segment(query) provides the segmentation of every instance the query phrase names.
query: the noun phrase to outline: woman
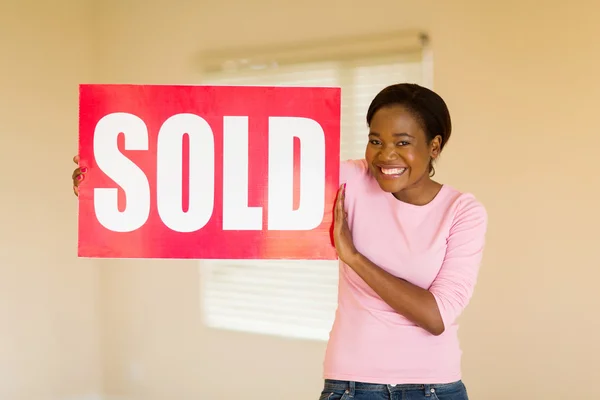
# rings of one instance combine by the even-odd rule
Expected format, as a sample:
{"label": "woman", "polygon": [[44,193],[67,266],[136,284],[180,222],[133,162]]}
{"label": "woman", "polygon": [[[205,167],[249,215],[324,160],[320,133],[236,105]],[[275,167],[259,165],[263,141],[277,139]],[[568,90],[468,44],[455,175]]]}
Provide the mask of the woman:
{"label": "woman", "polygon": [[[432,180],[434,172],[433,164],[450,138],[451,120],[446,104],[435,92],[414,84],[398,84],[383,89],[373,100],[367,112],[369,138],[364,159],[342,163],[340,172],[341,184],[335,209],[334,242],[340,261],[338,308],[327,348],[324,366],[325,383],[320,399],[336,400],[343,399],[464,400],[469,398],[461,376],[461,357],[456,320],[472,296],[483,252],[487,223],[486,210],[474,197]],[[86,170],[77,168],[73,175],[75,193]]]}

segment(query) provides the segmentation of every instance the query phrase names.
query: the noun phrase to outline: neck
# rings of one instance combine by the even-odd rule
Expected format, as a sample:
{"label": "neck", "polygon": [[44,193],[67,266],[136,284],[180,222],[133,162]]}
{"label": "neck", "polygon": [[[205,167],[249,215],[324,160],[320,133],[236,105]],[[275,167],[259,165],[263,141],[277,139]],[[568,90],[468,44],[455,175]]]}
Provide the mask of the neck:
{"label": "neck", "polygon": [[436,196],[439,192],[442,186],[440,183],[434,181],[427,175],[420,179],[412,185],[399,192],[393,194],[396,199],[409,204],[420,206],[430,203]]}

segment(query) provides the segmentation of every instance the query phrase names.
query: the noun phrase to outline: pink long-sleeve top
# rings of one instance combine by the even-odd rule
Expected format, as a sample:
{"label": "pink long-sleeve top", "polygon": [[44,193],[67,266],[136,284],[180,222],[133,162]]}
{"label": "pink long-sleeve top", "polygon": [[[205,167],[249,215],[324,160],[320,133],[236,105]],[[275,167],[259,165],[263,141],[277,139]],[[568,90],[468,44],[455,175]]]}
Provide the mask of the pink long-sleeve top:
{"label": "pink long-sleeve top", "polygon": [[458,328],[457,319],[469,301],[473,293],[483,252],[487,222],[486,209],[470,194],[465,194],[445,185],[428,205],[418,206],[399,201],[391,194],[382,191],[370,174],[365,160],[345,161],[341,167],[340,183],[346,183],[346,210],[356,249],[381,268],[396,276],[431,292],[436,300],[446,330],[439,336],[433,335],[396,312],[386,303],[348,266],[340,261],[338,307],[327,348],[324,365],[324,378],[361,382],[385,384],[421,384],[450,383],[461,379],[461,351],[457,334]]}

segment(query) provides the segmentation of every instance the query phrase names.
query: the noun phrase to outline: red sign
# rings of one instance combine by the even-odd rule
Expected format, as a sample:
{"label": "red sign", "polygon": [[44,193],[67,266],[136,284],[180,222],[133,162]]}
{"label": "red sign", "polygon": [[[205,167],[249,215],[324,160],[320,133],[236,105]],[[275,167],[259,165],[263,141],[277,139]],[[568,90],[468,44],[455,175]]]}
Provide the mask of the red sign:
{"label": "red sign", "polygon": [[288,259],[333,259],[337,258],[330,236],[332,213],[339,177],[340,125],[340,90],[334,88],[239,87],[119,85],[81,85],[80,90],[80,165],[88,169],[79,193],[79,256],[103,258]]}

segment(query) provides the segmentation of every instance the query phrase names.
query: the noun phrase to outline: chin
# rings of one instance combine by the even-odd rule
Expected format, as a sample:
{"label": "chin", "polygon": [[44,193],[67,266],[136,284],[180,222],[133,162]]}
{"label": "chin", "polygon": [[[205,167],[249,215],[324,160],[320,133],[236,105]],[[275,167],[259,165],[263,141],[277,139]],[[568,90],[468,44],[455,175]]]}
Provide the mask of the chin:
{"label": "chin", "polygon": [[395,182],[388,180],[380,180],[378,179],[377,181],[381,189],[385,192],[394,194],[399,192],[405,189],[407,185],[402,182]]}

